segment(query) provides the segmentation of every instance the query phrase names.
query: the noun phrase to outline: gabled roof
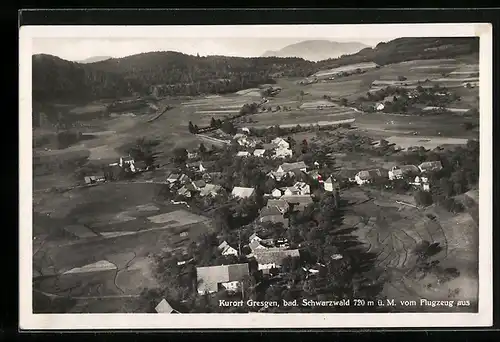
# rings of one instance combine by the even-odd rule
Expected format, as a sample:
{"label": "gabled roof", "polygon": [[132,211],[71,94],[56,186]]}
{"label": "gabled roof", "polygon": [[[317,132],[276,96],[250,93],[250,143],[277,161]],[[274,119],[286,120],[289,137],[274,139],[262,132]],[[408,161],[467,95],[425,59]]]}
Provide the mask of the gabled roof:
{"label": "gabled roof", "polygon": [[257,238],[258,240],[262,240],[261,239],[258,235],[257,233],[253,233],[249,238],[249,240],[253,240],[251,239]]}
{"label": "gabled roof", "polygon": [[254,240],[250,242],[249,247],[252,251],[254,251],[258,249],[262,249],[266,248],[258,240]]}
{"label": "gabled roof", "polygon": [[168,302],[164,299],[162,299],[162,300],[155,308],[156,312],[159,313],[170,313],[168,314],[175,312],[175,311]]}
{"label": "gabled roof", "polygon": [[218,289],[218,284],[223,283],[235,281],[241,281],[244,277],[249,275],[249,268],[247,263],[242,264],[238,264],[215,266],[201,267],[197,267],[198,292],[216,292]]}
{"label": "gabled roof", "polygon": [[419,173],[420,171],[418,167],[414,165],[402,165],[394,168],[392,171],[395,174],[402,174],[400,175],[411,173]]}
{"label": "gabled roof", "polygon": [[384,172],[380,169],[373,169],[369,170],[365,170],[358,172],[357,176],[361,179],[364,180],[368,180],[373,179],[378,177],[382,177]]}
{"label": "gabled roof", "polygon": [[278,215],[282,216],[282,214],[280,210],[275,206],[267,206],[263,208],[262,209],[260,212],[260,217],[262,218],[266,216],[271,216]]}
{"label": "gabled roof", "polygon": [[291,192],[293,194],[299,194],[300,192],[300,190],[294,186],[290,187],[287,187],[285,191]]}
{"label": "gabled roof", "polygon": [[272,150],[274,147],[275,146],[271,143],[266,143],[262,145],[263,149],[268,150]]}
{"label": "gabled roof", "polygon": [[232,195],[236,197],[244,198],[249,197],[255,192],[254,188],[238,187],[234,187],[232,191]]}
{"label": "gabled roof", "polygon": [[247,151],[240,151],[238,152],[237,152],[236,156],[247,156],[251,154]]}
{"label": "gabled roof", "polygon": [[259,156],[265,154],[266,150],[264,149],[255,149],[253,153],[254,156]]}
{"label": "gabled roof", "polygon": [[292,203],[302,205],[307,205],[311,203],[313,203],[312,197],[309,195],[285,195],[280,198],[280,199],[285,201],[288,203]]}
{"label": "gabled roof", "polygon": [[202,188],[206,186],[206,184],[204,180],[196,180],[198,181],[194,181],[193,184],[195,186],[199,188]]}
{"label": "gabled roof", "polygon": [[278,248],[269,248],[267,249],[256,249],[254,252],[254,256],[256,260],[259,264],[269,264],[273,263],[280,266],[285,258],[290,257],[300,257],[300,253],[298,249],[290,250],[286,250]]}
{"label": "gabled roof", "polygon": [[431,171],[435,170],[442,169],[442,165],[440,161],[427,161],[429,162],[424,162],[419,165],[420,170],[425,171]]}
{"label": "gabled roof", "polygon": [[266,206],[270,208],[273,207],[275,207],[282,211],[286,210],[289,206],[288,202],[286,200],[280,199],[269,199]]}
{"label": "gabled roof", "polygon": [[180,174],[174,173],[170,174],[167,178],[169,180],[178,180],[180,176]]}
{"label": "gabled roof", "polygon": [[302,161],[298,162],[292,163],[283,163],[281,166],[284,172],[292,171],[297,170],[304,169],[302,168],[307,168],[306,164]]}
{"label": "gabled roof", "polygon": [[200,194],[201,196],[205,196],[210,194],[215,195],[220,191],[222,187],[218,185],[212,184],[207,184],[201,189]]}

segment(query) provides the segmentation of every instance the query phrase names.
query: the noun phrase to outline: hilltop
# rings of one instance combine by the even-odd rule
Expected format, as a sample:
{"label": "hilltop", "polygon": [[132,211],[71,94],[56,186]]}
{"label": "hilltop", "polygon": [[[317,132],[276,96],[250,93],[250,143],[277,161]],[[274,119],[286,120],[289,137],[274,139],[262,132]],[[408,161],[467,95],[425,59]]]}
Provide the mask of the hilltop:
{"label": "hilltop", "polygon": [[94,57],[90,57],[83,60],[77,61],[79,63],[85,64],[90,63],[94,63],[110,59],[113,57],[109,56],[92,56]]}
{"label": "hilltop", "polygon": [[314,62],[331,58],[336,58],[343,55],[352,54],[368,47],[367,45],[357,42],[338,42],[326,40],[309,40],[289,45],[277,51],[266,51],[261,57],[268,57],[272,56],[279,57],[297,57]]}
{"label": "hilltop", "polygon": [[472,37],[468,38],[426,38],[400,38],[387,42],[380,43],[374,48],[367,47],[354,54],[334,59],[330,59],[319,62],[316,66],[320,69],[335,67],[351,64],[367,62],[373,62],[379,65],[384,65],[422,59],[432,59],[455,58],[461,56],[470,55],[478,52],[479,48],[479,38]]}

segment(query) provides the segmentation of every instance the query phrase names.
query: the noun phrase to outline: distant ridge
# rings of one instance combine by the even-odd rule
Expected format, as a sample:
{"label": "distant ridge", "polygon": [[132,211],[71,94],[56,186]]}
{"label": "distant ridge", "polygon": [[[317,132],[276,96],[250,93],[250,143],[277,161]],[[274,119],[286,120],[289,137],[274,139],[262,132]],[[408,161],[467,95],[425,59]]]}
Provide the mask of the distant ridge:
{"label": "distant ridge", "polygon": [[103,61],[113,58],[109,56],[94,56],[83,60],[77,61],[75,62],[85,64],[91,63],[94,63]]}
{"label": "distant ridge", "polygon": [[357,42],[338,42],[326,40],[309,40],[289,45],[277,51],[266,51],[261,57],[296,57],[315,62],[317,61],[339,57],[343,55],[355,53],[370,46]]}

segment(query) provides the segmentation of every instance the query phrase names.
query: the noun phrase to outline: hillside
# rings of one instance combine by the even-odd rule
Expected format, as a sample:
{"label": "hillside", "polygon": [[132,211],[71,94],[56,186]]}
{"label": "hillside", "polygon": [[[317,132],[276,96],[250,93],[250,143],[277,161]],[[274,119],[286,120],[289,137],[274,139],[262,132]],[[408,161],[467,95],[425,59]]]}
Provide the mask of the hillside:
{"label": "hillside", "polygon": [[156,96],[175,95],[197,95],[203,93],[222,93],[233,92],[265,83],[273,83],[272,76],[277,73],[286,76],[307,76],[310,72],[311,63],[299,58],[243,58],[218,56],[198,57],[175,52],[150,52],[88,64],[70,62],[51,55],[33,55],[33,101],[50,101],[89,100],[127,96],[133,93],[146,94],[153,92]]}
{"label": "hillside", "polygon": [[277,51],[268,51],[263,54],[263,57],[268,57],[272,56],[279,57],[298,57],[310,61],[318,61],[332,58],[336,58],[344,55],[356,53],[362,49],[366,48],[369,46],[356,42],[337,42],[326,40],[309,40],[289,45]]}
{"label": "hillside", "polygon": [[[451,58],[478,53],[479,40],[475,38],[400,38],[386,43],[380,43],[374,48],[365,48],[357,53],[314,63],[300,58],[261,57],[248,58],[217,56],[200,57],[174,52],[151,52],[86,64],[67,61],[51,55],[34,55],[32,59],[33,63],[33,100],[42,102],[67,101],[86,101],[107,98],[118,98],[136,93],[143,94],[153,94],[157,96],[213,94],[234,92],[266,83],[273,83],[273,77],[304,77],[312,75],[319,70],[357,63],[372,62],[383,65],[418,59]],[[315,45],[317,41],[310,41],[305,43]]]}
{"label": "hillside", "polygon": [[400,38],[384,43],[380,43],[374,48],[365,48],[354,54],[335,59],[330,59],[322,61],[317,64],[318,69],[337,67],[350,64],[368,62],[374,62],[379,65],[384,65],[413,60],[426,59],[431,59],[454,58],[479,52],[479,38],[472,37],[468,38],[426,38]]}
{"label": "hillside", "polygon": [[85,64],[90,63],[94,63],[106,60],[113,58],[109,56],[94,56],[83,60],[77,61],[79,63]]}

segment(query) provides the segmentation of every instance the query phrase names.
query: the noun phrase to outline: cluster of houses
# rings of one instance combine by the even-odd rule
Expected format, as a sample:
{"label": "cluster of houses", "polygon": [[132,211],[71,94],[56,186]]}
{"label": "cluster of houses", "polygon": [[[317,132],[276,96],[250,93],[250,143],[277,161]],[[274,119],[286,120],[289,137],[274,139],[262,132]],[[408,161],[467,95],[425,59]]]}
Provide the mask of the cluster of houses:
{"label": "cluster of houses", "polygon": [[[244,150],[240,151],[235,155],[238,157],[250,157],[248,156],[262,157],[269,156],[274,159],[279,158],[283,158],[292,157],[293,152],[290,148],[289,142],[284,139],[279,137],[266,144],[256,138],[247,136],[248,135],[241,133],[237,133],[233,138],[239,145],[248,149],[252,149],[252,151]],[[261,147],[257,148],[257,145],[261,145]]]}
{"label": "cluster of houses", "polygon": [[[238,292],[242,290],[242,283],[250,274],[248,263],[241,263],[237,264],[200,267],[196,268],[197,273],[198,293],[201,294],[217,292],[223,290],[231,292]],[[300,258],[300,253],[298,249],[290,249],[287,239],[262,239],[255,233],[250,236],[247,246],[251,252],[245,256],[249,259],[253,259],[257,262],[258,268],[264,275],[268,275],[272,273],[278,273],[283,264],[284,260],[289,257],[296,258]],[[239,256],[239,252],[224,241],[217,247],[223,256]]]}
{"label": "cluster of houses", "polygon": [[[430,189],[429,179],[427,174],[441,170],[443,167],[440,161],[430,161],[428,162],[424,162],[417,166],[413,165],[407,165],[395,166],[388,171],[381,169],[374,169],[359,171],[351,181],[355,182],[359,185],[370,183],[378,179],[387,178],[390,180],[405,179],[414,179],[408,183],[428,192]],[[326,183],[325,188],[326,190]]]}
{"label": "cluster of houses", "polygon": [[[137,173],[147,171],[150,169],[144,161],[136,161],[130,156],[121,156],[119,160],[108,165],[111,169],[112,173],[115,169],[118,170],[123,170],[126,172]],[[103,170],[100,172],[93,175],[84,177],[85,184],[89,185],[104,182],[106,181],[106,177]]]}

